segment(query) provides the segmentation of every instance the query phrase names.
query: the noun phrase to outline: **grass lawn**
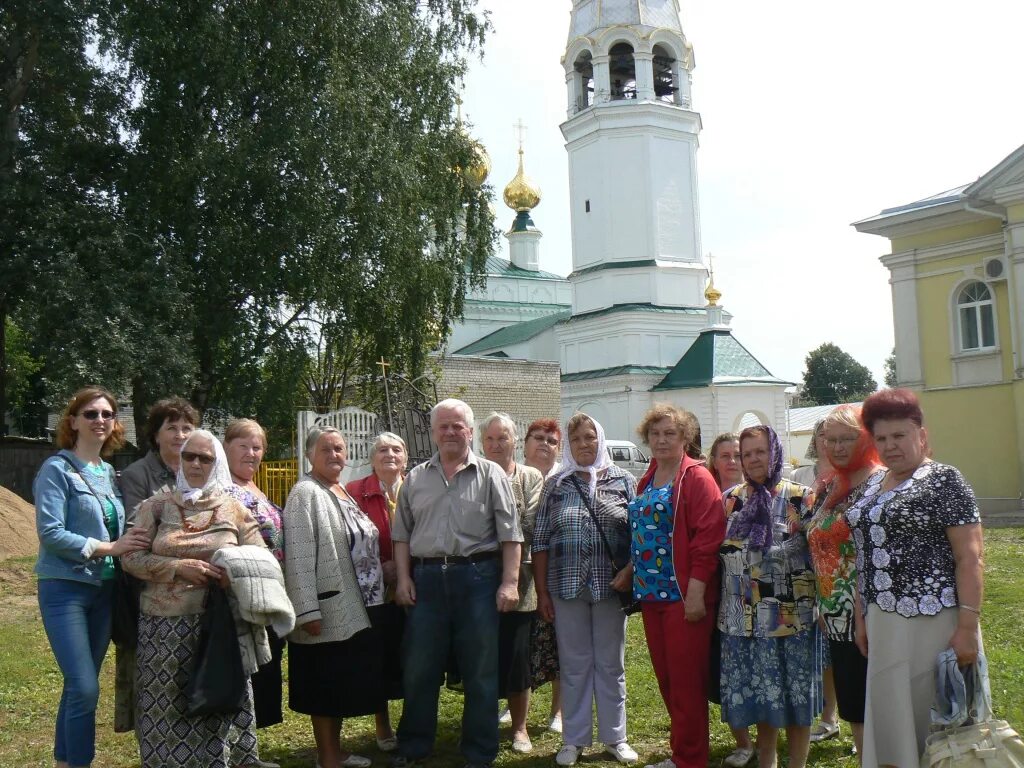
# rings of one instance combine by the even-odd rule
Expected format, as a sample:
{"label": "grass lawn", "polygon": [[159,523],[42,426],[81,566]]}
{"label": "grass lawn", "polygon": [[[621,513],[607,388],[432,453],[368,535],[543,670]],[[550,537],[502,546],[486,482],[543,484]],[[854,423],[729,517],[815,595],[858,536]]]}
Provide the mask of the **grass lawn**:
{"label": "grass lawn", "polygon": [[[51,766],[53,723],[62,681],[44,635],[37,609],[31,559],[0,561],[0,767]],[[986,532],[986,594],[982,624],[997,716],[1008,720],[1019,730],[1024,730],[1024,644],[1021,640],[1024,606],[1024,528]],[[668,721],[653,677],[639,617],[629,619],[627,662],[629,741],[640,754],[641,765],[666,758]],[[314,758],[308,718],[287,711],[285,723],[260,731],[261,757],[281,763],[284,768],[311,768]],[[103,669],[96,768],[133,768],[139,764],[134,738],[129,734],[114,734],[112,729],[113,649]],[[560,736],[544,731],[551,687],[547,686],[535,695],[530,720],[535,752],[524,757],[511,751],[507,726],[502,729],[504,741],[496,765],[523,768],[553,765],[553,756],[560,745]],[[442,692],[438,745],[431,765],[442,767],[463,765],[456,747],[462,704],[460,695]],[[844,725],[843,738],[812,745],[810,764],[833,768],[856,766],[848,730]],[[346,746],[373,758],[376,765],[386,765],[386,758],[376,750],[372,718],[358,718],[345,723]],[[712,765],[718,765],[731,749],[731,736],[720,722],[717,707],[712,707]],[[616,764],[593,750],[580,764]],[[392,711],[395,724],[401,708],[396,705]]]}

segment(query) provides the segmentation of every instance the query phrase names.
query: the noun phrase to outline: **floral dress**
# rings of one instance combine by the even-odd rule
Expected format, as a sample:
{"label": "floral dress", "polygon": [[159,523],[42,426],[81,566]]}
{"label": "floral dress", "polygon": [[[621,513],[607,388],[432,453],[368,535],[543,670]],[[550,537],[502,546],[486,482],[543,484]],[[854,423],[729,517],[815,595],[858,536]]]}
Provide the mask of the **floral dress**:
{"label": "floral dress", "polygon": [[[765,551],[750,548],[747,540],[726,538],[721,547],[722,577],[722,599],[717,626],[722,633],[721,686],[722,719],[733,728],[743,728],[762,721],[774,727],[810,726],[822,707],[821,646],[815,623],[815,581],[804,531],[813,503],[813,493],[807,488],[782,479],[772,492],[773,544]],[[749,485],[745,484],[730,489],[724,496],[726,515],[738,514],[749,493]]]}

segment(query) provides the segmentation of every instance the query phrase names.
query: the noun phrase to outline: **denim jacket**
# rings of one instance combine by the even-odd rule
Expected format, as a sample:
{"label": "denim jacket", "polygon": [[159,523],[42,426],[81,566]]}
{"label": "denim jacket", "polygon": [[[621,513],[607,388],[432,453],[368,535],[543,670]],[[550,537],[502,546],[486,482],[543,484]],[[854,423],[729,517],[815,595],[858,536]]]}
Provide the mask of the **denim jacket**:
{"label": "denim jacket", "polygon": [[[35,571],[40,577],[69,579],[100,585],[103,559],[92,557],[99,543],[110,541],[100,501],[94,496],[89,486],[68,462],[85,472],[83,463],[70,451],[64,450],[44,461],[33,483],[37,529],[40,545]],[[108,478],[106,483],[89,478],[94,489],[112,502],[117,513],[119,534],[124,532],[125,514],[112,466],[104,463]]]}

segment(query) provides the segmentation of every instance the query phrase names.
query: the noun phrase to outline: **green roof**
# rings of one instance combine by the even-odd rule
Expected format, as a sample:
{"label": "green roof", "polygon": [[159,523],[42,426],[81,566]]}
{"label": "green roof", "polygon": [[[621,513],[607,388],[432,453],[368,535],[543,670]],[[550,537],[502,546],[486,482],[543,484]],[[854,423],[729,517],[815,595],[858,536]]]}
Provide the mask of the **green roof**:
{"label": "green roof", "polygon": [[[540,279],[566,281],[566,277],[541,270],[535,271],[523,269],[514,265],[510,260],[495,256],[487,257],[482,275],[523,279]],[[467,264],[467,272],[471,271]]]}
{"label": "green roof", "polygon": [[703,308],[687,307],[671,307],[655,305],[650,303],[629,303],[625,304],[617,304],[610,307],[581,314],[574,315],[568,322],[573,322],[583,319],[588,319],[605,315],[627,312],[679,313],[684,314],[702,314],[707,310]]}
{"label": "green roof", "polygon": [[715,329],[702,332],[679,361],[652,390],[680,389],[702,387],[714,384],[745,384],[749,383],[790,384],[775,377],[741,344],[733,337],[731,331],[723,329]]}
{"label": "green roof", "polygon": [[567,310],[539,318],[510,325],[499,329],[451,353],[457,355],[473,355],[497,348],[511,346],[531,339],[560,322],[569,318],[572,313]]}
{"label": "green roof", "polygon": [[657,260],[653,259],[644,259],[616,262],[610,262],[602,263],[577,270],[570,274],[570,278],[584,275],[606,270],[657,267]]}
{"label": "green roof", "polygon": [[655,366],[636,366],[628,365],[566,374],[562,374],[561,382],[571,382],[606,378],[623,375],[665,375],[671,369]]}

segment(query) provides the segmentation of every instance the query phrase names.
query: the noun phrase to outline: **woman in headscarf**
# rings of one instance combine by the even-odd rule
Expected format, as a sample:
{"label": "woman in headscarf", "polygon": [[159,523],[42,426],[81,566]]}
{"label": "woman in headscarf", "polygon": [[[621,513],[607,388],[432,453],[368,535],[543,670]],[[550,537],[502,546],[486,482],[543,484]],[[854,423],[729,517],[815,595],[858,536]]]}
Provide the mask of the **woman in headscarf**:
{"label": "woman in headscarf", "polygon": [[616,592],[631,589],[633,572],[631,563],[616,573],[611,560],[629,564],[628,504],[635,495],[636,482],[632,475],[613,464],[607,452],[602,425],[585,413],[577,413],[566,424],[567,443],[561,470],[547,481],[537,516],[532,546],[538,609],[543,620],[555,622],[562,684],[563,745],[555,760],[562,767],[575,764],[584,748],[592,745],[594,701],[596,697],[599,739],[618,762],[633,763],[638,757],[626,740],[624,648],[626,619]]}
{"label": "woman in headscarf", "polygon": [[756,724],[759,768],[775,767],[778,729],[786,728],[790,767],[805,768],[811,724],[821,708],[821,656],[814,616],[815,584],[804,529],[814,497],[810,489],[782,479],[783,450],[777,434],[769,425],[746,428],[740,435],[741,459],[746,482],[731,489],[723,496],[728,528],[720,552],[722,567],[722,596],[718,624],[722,636],[721,659],[721,685],[722,719],[734,730]]}
{"label": "woman in headscarf", "polygon": [[224,450],[219,441],[207,430],[194,430],[182,446],[175,491],[155,495],[141,504],[134,524],[153,533],[149,548],[122,557],[124,569],[145,582],[141,596],[137,658],[137,730],[142,766],[168,768],[207,768],[212,765],[235,766],[259,766],[251,684],[241,709],[222,715],[187,716],[185,690],[194,658],[209,585],[227,586],[226,572],[209,561],[220,548],[247,545],[265,547],[257,522],[245,507],[225,491],[232,483]]}
{"label": "woman in headscarf", "polygon": [[[852,532],[845,512],[863,493],[867,478],[882,466],[870,434],[860,423],[860,407],[841,404],[823,420],[823,446],[832,470],[821,478],[807,535],[817,580],[817,599],[820,627],[827,641],[839,716],[850,723],[858,753],[862,752],[867,671],[867,662],[854,643],[854,603],[857,572],[855,565],[856,550]],[[823,713],[820,726],[832,725]]]}

